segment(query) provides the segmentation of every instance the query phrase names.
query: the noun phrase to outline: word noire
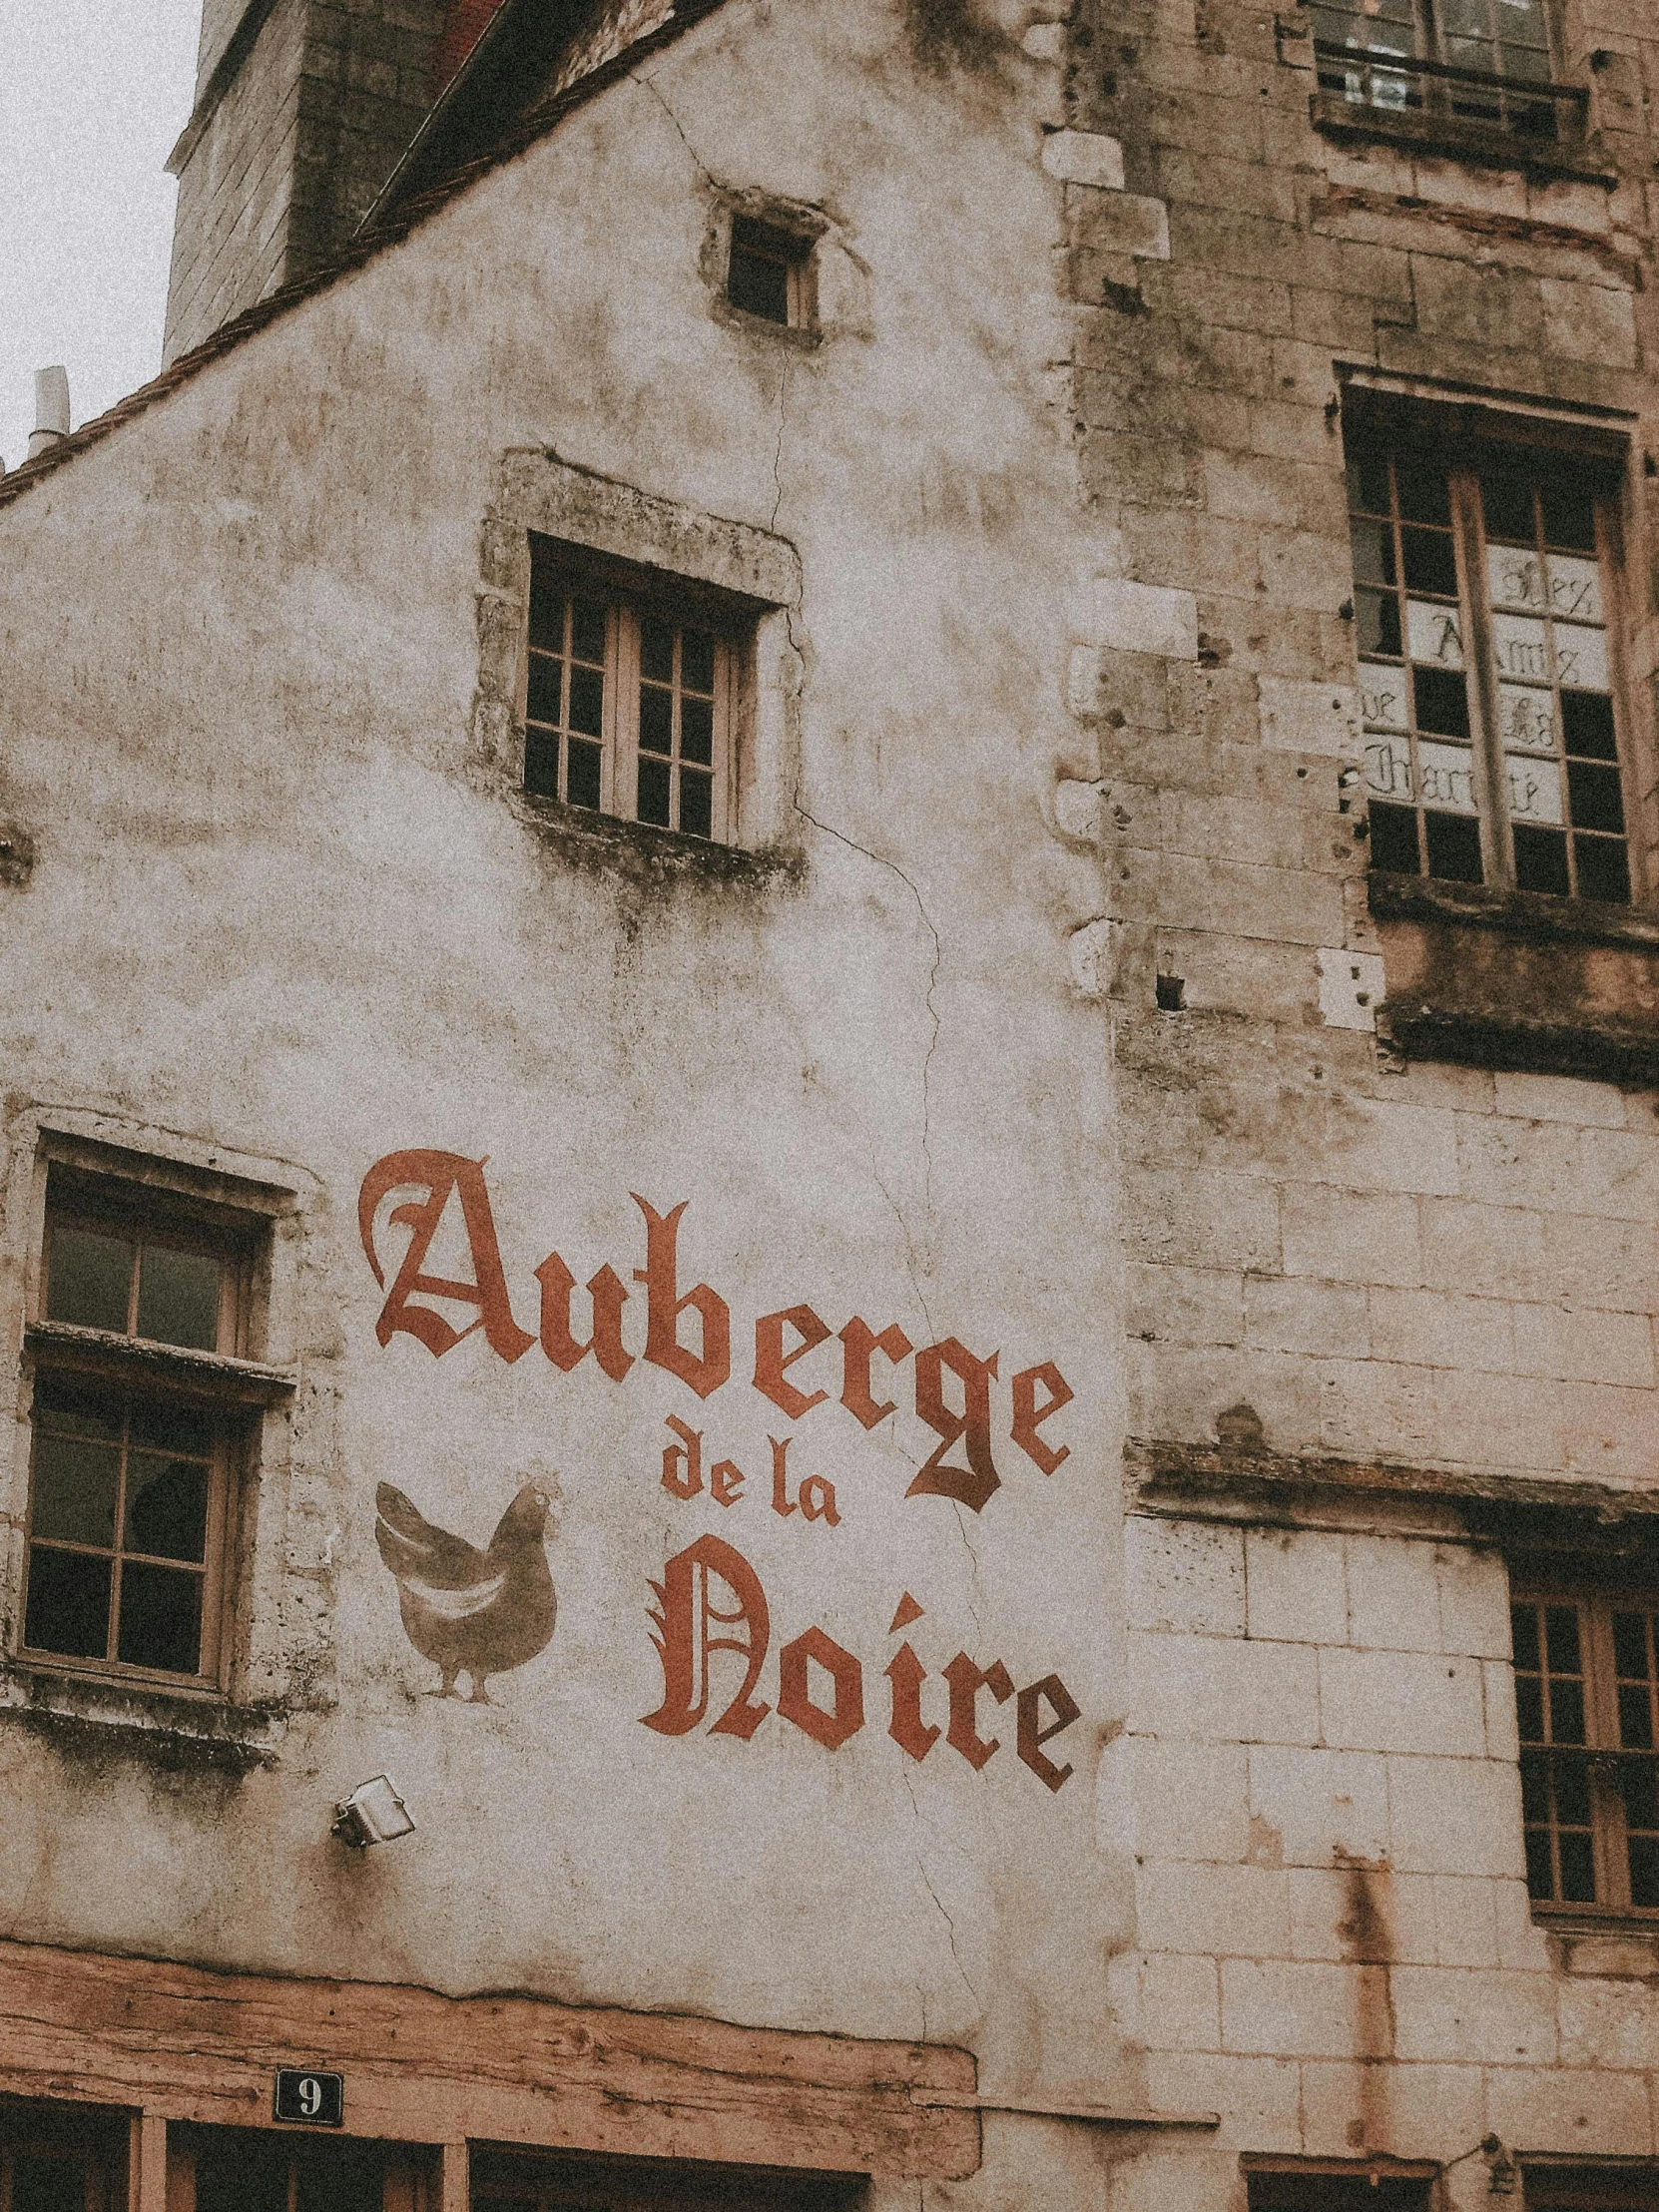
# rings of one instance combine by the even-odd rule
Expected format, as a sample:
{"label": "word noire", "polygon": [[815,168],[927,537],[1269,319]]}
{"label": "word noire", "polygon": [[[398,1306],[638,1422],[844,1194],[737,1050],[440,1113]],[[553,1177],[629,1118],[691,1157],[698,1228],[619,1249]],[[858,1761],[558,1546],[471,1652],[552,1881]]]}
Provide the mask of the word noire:
{"label": "word noire", "polygon": [[[481,1162],[439,1150],[413,1149],[389,1153],[368,1170],[359,1193],[359,1234],[376,1282],[385,1289],[387,1274],[374,1245],[375,1214],[386,1196],[405,1188],[425,1192],[392,1208],[388,1222],[411,1232],[375,1327],[381,1346],[403,1332],[440,1358],[476,1330],[505,1361],[514,1362],[537,1345],[560,1372],[570,1373],[588,1358],[619,1383],[637,1362],[623,1341],[623,1310],[630,1293],[608,1263],[588,1280],[592,1327],[586,1343],[577,1341],[571,1321],[575,1277],[555,1251],[533,1272],[540,1289],[539,1334],[521,1329],[513,1312]],[[907,1487],[906,1495],[942,1495],[979,1512],[1001,1483],[993,1458],[992,1384],[998,1378],[998,1353],[978,1358],[952,1336],[917,1350],[896,1323],[875,1332],[856,1315],[833,1334],[841,1349],[839,1402],[867,1430],[896,1410],[895,1400],[875,1397],[874,1363],[877,1355],[893,1369],[912,1357],[914,1413],[941,1440]],[[638,1357],[678,1378],[705,1400],[731,1377],[731,1308],[708,1284],[678,1288],[678,1234],[688,1201],[660,1215],[644,1198],[631,1194],[644,1219],[647,1256],[632,1278],[645,1288],[645,1343]],[[830,1340],[832,1332],[812,1308],[804,1303],[761,1317],[755,1324],[754,1387],[795,1420],[830,1396],[828,1388],[801,1389],[788,1372]],[[1069,1457],[1069,1446],[1049,1444],[1040,1430],[1074,1395],[1052,1361],[1014,1374],[1007,1436],[1046,1475]],[[450,1198],[457,1199],[474,1275],[469,1283],[422,1272]],[[458,1330],[421,1298],[436,1298],[477,1308],[477,1319]],[[681,1341],[681,1318],[690,1312],[698,1322],[696,1346]],[[960,1410],[946,1404],[946,1375],[960,1386]],[[959,1444],[965,1465],[947,1456]]]}

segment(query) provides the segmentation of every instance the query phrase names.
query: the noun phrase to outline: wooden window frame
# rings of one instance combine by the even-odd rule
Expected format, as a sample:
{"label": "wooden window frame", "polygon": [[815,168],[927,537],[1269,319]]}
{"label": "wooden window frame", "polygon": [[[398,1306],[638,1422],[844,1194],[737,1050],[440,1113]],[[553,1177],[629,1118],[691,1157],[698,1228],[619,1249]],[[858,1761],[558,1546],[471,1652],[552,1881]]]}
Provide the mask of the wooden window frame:
{"label": "wooden window frame", "polygon": [[[1449,436],[1417,435],[1405,424],[1369,425],[1362,419],[1350,433],[1347,457],[1351,465],[1370,459],[1399,463],[1415,445],[1445,475],[1457,586],[1454,605],[1463,629],[1463,671],[1468,708],[1476,826],[1483,887],[1501,892],[1519,889],[1499,700],[1500,682],[1488,565],[1489,545],[1480,480],[1481,468],[1506,466],[1538,483],[1572,461],[1571,451],[1546,441],[1530,445],[1523,437],[1486,439],[1459,453]],[[1622,843],[1629,886],[1629,899],[1589,903],[1628,912],[1646,905],[1651,891],[1644,869],[1637,740],[1628,669],[1627,551],[1623,533],[1622,487],[1600,455],[1584,455],[1596,475],[1590,487],[1608,666],[1608,691],[1623,821]],[[1577,837],[1598,835],[1571,821],[1569,762],[1557,717],[1557,752],[1547,757],[1561,781],[1563,830],[1568,890],[1540,894],[1581,902]],[[1394,492],[1390,515],[1397,581],[1389,589],[1402,609],[1412,595],[1402,572],[1399,534],[1410,525]],[[1468,877],[1432,875],[1427,868],[1421,788],[1408,804],[1419,825],[1416,880],[1468,882]],[[1414,663],[1401,616],[1400,681],[1409,696]],[[1356,641],[1363,724],[1367,664],[1359,636]],[[1373,789],[1367,768],[1368,802],[1388,806],[1387,795]],[[1357,616],[1363,592],[1378,589],[1355,575]],[[1415,712],[1407,715],[1413,762],[1417,739]],[[1563,687],[1552,680],[1549,697],[1556,702]],[[1371,512],[1356,509],[1350,497],[1351,519]],[[1552,609],[1540,619],[1553,625]]]}
{"label": "wooden window frame", "polygon": [[[581,816],[601,815],[702,845],[731,845],[737,841],[738,732],[754,623],[722,604],[720,594],[598,555],[591,555],[531,532],[531,610],[539,584],[566,596],[565,651],[561,657],[535,641],[533,612],[526,621],[516,695],[516,717],[521,736],[521,786],[531,800],[553,802]],[[642,692],[661,687],[642,673],[642,625],[653,620],[672,626],[676,637],[672,756],[647,753],[647,759],[667,759],[670,770],[670,822],[655,823],[639,815]],[[682,698],[681,639],[684,631],[706,632],[714,644],[710,832],[683,828]],[[532,663],[572,662],[574,621],[568,603],[579,601],[604,609],[605,630],[600,728],[596,733],[571,728],[571,676],[563,678],[559,724],[529,715]],[[569,799],[571,740],[597,742],[601,755],[598,806]],[[532,781],[533,747],[556,743],[556,789]],[[693,776],[702,766],[686,755]]]}
{"label": "wooden window frame", "polygon": [[[180,1695],[219,1699],[228,1694],[244,1497],[254,1471],[257,1427],[250,1408],[271,1401],[292,1384],[248,1357],[258,1340],[270,1229],[268,1217],[129,1179],[50,1165],[27,1339],[32,1358],[28,1491],[24,1525],[23,1574],[13,1663],[16,1668]],[[212,1424],[202,1588],[200,1665],[188,1673],[119,1659],[120,1588],[124,1562],[151,1558],[128,1545],[125,1522],[130,1407],[168,1403],[206,1413]],[[58,1379],[117,1390],[124,1407],[113,1542],[107,1547],[56,1537],[38,1539],[41,1547],[112,1559],[109,1624],[104,1657],[61,1652],[27,1642],[29,1594],[37,1554],[35,1453],[39,1436],[52,1432],[52,1417],[37,1402],[42,1384]],[[143,1251],[155,1247],[209,1255],[222,1264],[217,1342],[211,1350],[175,1346],[136,1335]],[[120,1234],[135,1245],[126,1331],[116,1332],[67,1323],[50,1313],[54,1238],[61,1228]],[[193,1562],[156,1558],[154,1563],[178,1571],[197,1571]]]}
{"label": "wooden window frame", "polygon": [[[1313,19],[1322,92],[1354,117],[1372,119],[1384,130],[1390,125],[1436,129],[1451,140],[1465,136],[1472,147],[1503,140],[1542,154],[1575,146],[1582,137],[1587,101],[1581,87],[1563,83],[1563,30],[1557,0],[1541,0],[1544,44],[1529,49],[1543,56],[1543,78],[1518,76],[1502,66],[1505,48],[1526,43],[1505,38],[1494,10],[1503,0],[1487,0],[1489,58],[1485,66],[1451,59],[1447,48],[1461,37],[1445,27],[1443,0],[1410,0],[1410,28],[1382,23],[1356,0],[1300,0]],[[1378,43],[1364,45],[1321,39],[1319,17],[1329,11],[1411,39],[1409,55]],[[1498,103],[1497,117],[1472,112],[1469,105],[1484,93]],[[1379,97],[1379,83],[1401,89],[1398,101]],[[1357,74],[1365,88],[1357,99],[1347,80]],[[1339,71],[1346,77],[1340,93],[1335,85]],[[1534,127],[1546,115],[1547,131]]]}
{"label": "wooden window frame", "polygon": [[[816,237],[752,215],[735,211],[731,218],[727,255],[726,297],[737,312],[776,329],[811,331],[817,323]],[[786,312],[780,317],[745,304],[734,289],[736,261],[739,254],[772,264],[784,270]]]}
{"label": "wooden window frame", "polygon": [[[1516,1577],[1511,1590],[1511,1606],[1572,1607],[1577,1611],[1582,1676],[1584,1704],[1584,1744],[1552,1747],[1583,1754],[1588,1768],[1589,1821],[1595,1898],[1587,1902],[1530,1896],[1532,1915],[1541,1922],[1635,1925],[1649,1932],[1659,1927],[1659,1904],[1644,1907],[1631,1902],[1625,1804],[1615,1779],[1620,1761],[1647,1756],[1659,1773],[1659,1709],[1651,1713],[1654,1746],[1625,1747],[1620,1740],[1617,1673],[1613,1636],[1613,1613],[1620,1611],[1645,1612],[1654,1623],[1649,1635],[1659,1643],[1659,1588],[1593,1588],[1567,1579]],[[1552,1875],[1558,1879],[1558,1819],[1553,1816],[1543,1831],[1551,1837]],[[1521,1757],[1540,1748],[1536,1739],[1521,1739]],[[1659,1708],[1659,1682],[1652,1686],[1652,1703]],[[1534,1670],[1516,1668],[1517,1677]]]}

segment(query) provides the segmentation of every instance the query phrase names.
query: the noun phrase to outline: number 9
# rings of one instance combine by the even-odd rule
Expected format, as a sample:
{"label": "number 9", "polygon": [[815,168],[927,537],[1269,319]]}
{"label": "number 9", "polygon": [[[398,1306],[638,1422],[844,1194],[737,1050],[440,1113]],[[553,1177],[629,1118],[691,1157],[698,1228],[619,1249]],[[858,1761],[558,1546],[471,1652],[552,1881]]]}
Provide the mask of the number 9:
{"label": "number 9", "polygon": [[320,2111],[323,2099],[321,2084],[314,2077],[304,2076],[298,2084],[298,2100],[302,2117],[306,2119],[314,2119]]}

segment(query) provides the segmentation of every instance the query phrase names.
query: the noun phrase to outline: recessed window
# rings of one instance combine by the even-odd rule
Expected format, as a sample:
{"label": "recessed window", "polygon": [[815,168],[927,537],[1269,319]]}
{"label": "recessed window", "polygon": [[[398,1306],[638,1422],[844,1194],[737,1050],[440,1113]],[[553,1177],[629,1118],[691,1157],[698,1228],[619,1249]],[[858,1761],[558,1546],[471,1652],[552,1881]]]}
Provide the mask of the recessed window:
{"label": "recessed window", "polygon": [[248,1416],[240,1363],[252,1278],[253,1236],[153,1197],[140,1186],[100,1190],[97,1178],[59,1177],[49,1184],[38,1325],[30,1334],[35,1363],[23,1652],[109,1671],[217,1685],[234,1465]]}
{"label": "recessed window", "polygon": [[1248,2212],[1431,2212],[1433,2179],[1432,2172],[1401,2170],[1396,2162],[1361,2165],[1335,2161],[1286,2161],[1261,2164],[1247,2173]]}
{"label": "recessed window", "polygon": [[125,2205],[128,2123],[123,2117],[71,2105],[0,2101],[0,2205],[7,2212],[116,2212],[117,2198]]}
{"label": "recessed window", "polygon": [[1429,446],[1360,449],[1348,470],[1373,866],[1382,869],[1620,903],[1631,900],[1624,770],[1611,629],[1614,572],[1611,500],[1589,469],[1494,450],[1465,465],[1449,464]]}
{"label": "recessed window", "polygon": [[1511,1613],[1529,1895],[1540,1905],[1659,1914],[1659,1673],[1655,1642],[1659,1602],[1615,1595],[1568,1593],[1517,1596]]}
{"label": "recessed window", "polygon": [[739,651],[733,624],[708,600],[681,597],[644,579],[637,591],[619,587],[613,571],[596,572],[551,542],[533,537],[525,705],[524,787],[532,795],[716,842],[730,840],[734,700]]}
{"label": "recessed window", "polygon": [[803,327],[811,323],[810,273],[813,240],[743,216],[733,218],[727,291],[734,306],[782,325]]}
{"label": "recessed window", "polygon": [[1314,28],[1320,90],[1350,107],[1465,130],[1545,142],[1576,135],[1584,101],[1580,89],[1552,84],[1552,50],[1546,0],[1308,0]]}
{"label": "recessed window", "polygon": [[473,2212],[851,2212],[866,2199],[865,2184],[850,2176],[648,2159],[605,2159],[579,2154],[542,2154],[496,2151],[479,2146],[470,2162]]}

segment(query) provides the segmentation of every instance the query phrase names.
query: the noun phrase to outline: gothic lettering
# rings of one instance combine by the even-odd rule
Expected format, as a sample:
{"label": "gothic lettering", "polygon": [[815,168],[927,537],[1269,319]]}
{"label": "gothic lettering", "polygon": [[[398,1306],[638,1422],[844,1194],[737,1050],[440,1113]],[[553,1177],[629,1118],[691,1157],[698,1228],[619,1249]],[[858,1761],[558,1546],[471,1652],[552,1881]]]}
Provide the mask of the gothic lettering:
{"label": "gothic lettering", "polygon": [[976,1706],[979,1689],[988,1688],[998,1703],[1006,1702],[1014,1693],[1014,1685],[1002,1661],[996,1661],[987,1669],[980,1669],[961,1651],[942,1669],[949,1691],[947,1742],[979,1772],[1000,1747],[1000,1739],[981,1739],[977,1732]]}
{"label": "gothic lettering", "polygon": [[635,1363],[621,1343],[621,1310],[628,1294],[610,1265],[603,1266],[586,1285],[592,1300],[593,1330],[588,1344],[578,1344],[572,1334],[570,1308],[575,1280],[559,1254],[554,1252],[534,1271],[541,1288],[540,1340],[545,1354],[562,1372],[569,1373],[591,1352],[601,1370],[615,1382],[622,1381]]}
{"label": "gothic lettering", "polygon": [[[1019,1690],[1017,1698],[1017,1755],[1051,1792],[1057,1792],[1074,1771],[1070,1764],[1060,1768],[1043,1754],[1041,1746],[1071,1726],[1078,1718],[1081,1711],[1057,1675],[1052,1674]],[[1045,1702],[1056,1718],[1046,1727],[1042,1725],[1042,1707]]]}
{"label": "gothic lettering", "polygon": [[[1045,1475],[1052,1475],[1070,1454],[1070,1446],[1051,1447],[1038,1433],[1042,1424],[1072,1401],[1074,1394],[1052,1362],[1017,1373],[1012,1380],[1013,1415],[1011,1440],[1028,1455]],[[1039,1382],[1048,1397],[1039,1410],[1035,1397]]]}
{"label": "gothic lettering", "polygon": [[[830,1339],[830,1331],[810,1306],[802,1305],[763,1317],[756,1325],[756,1358],[754,1378],[755,1385],[792,1419],[799,1419],[829,1395],[824,1388],[806,1394],[785,1380],[787,1369]],[[786,1355],[783,1346],[786,1325],[801,1341]]]}
{"label": "gothic lettering", "polygon": [[799,1501],[804,1518],[810,1522],[823,1520],[831,1526],[838,1526],[840,1520],[833,1483],[822,1475],[811,1475],[802,1482],[799,1494]]}
{"label": "gothic lettering", "polygon": [[[915,1360],[916,1413],[942,1440],[908,1487],[906,1495],[933,1494],[949,1496],[978,1513],[1001,1483],[991,1455],[989,1383],[997,1373],[997,1354],[981,1361],[951,1337],[918,1353]],[[946,1367],[961,1382],[963,1393],[963,1412],[954,1414],[944,1403],[942,1375]],[[968,1464],[964,1467],[951,1464],[945,1455],[960,1441]]]}
{"label": "gothic lettering", "polygon": [[[680,1296],[677,1287],[677,1240],[679,1224],[688,1202],[683,1202],[661,1218],[639,1194],[631,1194],[645,1219],[647,1230],[647,1264],[644,1271],[635,1270],[635,1280],[646,1285],[648,1302],[646,1360],[683,1380],[700,1397],[707,1398],[727,1381],[730,1373],[730,1315],[726,1303],[705,1283]],[[695,1353],[679,1342],[679,1317],[690,1307],[701,1321],[701,1350]]]}
{"label": "gothic lettering", "polygon": [[838,1334],[844,1353],[841,1402],[867,1430],[895,1410],[894,1400],[874,1401],[871,1386],[871,1360],[876,1351],[894,1365],[911,1354],[911,1343],[897,1324],[888,1326],[878,1336],[860,1319],[854,1316]]}
{"label": "gothic lettering", "polygon": [[[828,1749],[836,1750],[863,1726],[864,1717],[861,1666],[856,1658],[815,1625],[781,1650],[778,1712]],[[811,1701],[808,1663],[815,1662],[830,1676],[834,1688],[833,1705],[828,1711]]]}
{"label": "gothic lettering", "polygon": [[[359,1195],[359,1235],[377,1284],[384,1288],[385,1276],[373,1242],[373,1218],[382,1199],[404,1184],[426,1189],[426,1198],[396,1206],[389,1217],[391,1224],[410,1229],[410,1240],[375,1327],[382,1348],[398,1333],[410,1334],[438,1358],[481,1327],[491,1349],[511,1364],[537,1341],[519,1328],[513,1317],[483,1171],[484,1164],[445,1151],[413,1149],[387,1154],[367,1171]],[[423,1275],[422,1266],[452,1191],[458,1196],[475,1276],[471,1283]],[[431,1308],[409,1304],[416,1296],[439,1297],[479,1308],[478,1320],[459,1332]]]}
{"label": "gothic lettering", "polygon": [[926,1672],[908,1641],[901,1645],[885,1670],[891,1693],[891,1713],[887,1734],[916,1762],[923,1760],[941,1733],[939,1726],[924,1724],[919,1697]]}
{"label": "gothic lettering", "polygon": [[679,1499],[688,1500],[699,1494],[702,1488],[701,1457],[702,1436],[671,1414],[665,1423],[681,1441],[679,1445],[669,1444],[663,1451],[662,1486]]}
{"label": "gothic lettering", "polygon": [[[649,1614],[659,1632],[652,1636],[664,1670],[664,1699],[659,1709],[642,1718],[645,1725],[667,1736],[686,1736],[706,1716],[710,1695],[710,1654],[719,1651],[734,1651],[747,1662],[744,1684],[709,1730],[750,1741],[772,1708],[753,1697],[770,1647],[770,1618],[766,1597],[758,1576],[743,1555],[721,1539],[707,1534],[667,1561],[663,1581],[651,1585],[659,1603]],[[710,1584],[714,1579],[724,1583],[738,1610],[724,1612],[712,1603]],[[716,1633],[721,1628],[742,1630],[741,1636]]]}

